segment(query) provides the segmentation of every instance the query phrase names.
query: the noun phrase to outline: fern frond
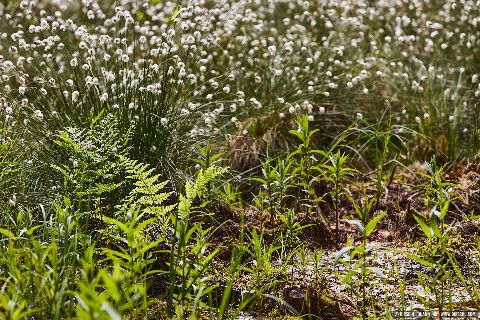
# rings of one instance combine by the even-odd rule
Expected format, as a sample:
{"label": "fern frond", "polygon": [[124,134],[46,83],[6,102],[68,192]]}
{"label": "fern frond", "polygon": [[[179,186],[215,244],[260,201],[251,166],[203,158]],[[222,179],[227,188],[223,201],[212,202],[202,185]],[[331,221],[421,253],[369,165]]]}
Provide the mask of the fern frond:
{"label": "fern frond", "polygon": [[117,215],[125,215],[132,205],[140,209],[142,215],[146,215],[148,217],[155,217],[164,222],[167,219],[168,215],[175,207],[175,205],[163,205],[164,202],[171,196],[173,192],[167,192],[163,191],[169,182],[170,181],[160,181],[160,175],[154,173],[154,168],[150,168],[149,164],[144,164],[136,160],[130,159],[124,155],[120,155],[119,158],[122,165],[128,175],[126,179],[133,181],[134,188],[130,191],[129,195],[123,204],[117,207],[118,210]]}
{"label": "fern frond", "polygon": [[146,196],[142,196],[137,202],[142,205],[151,206],[156,204],[160,204],[162,203],[171,196],[173,192],[169,192],[167,193],[154,194],[152,195]]}
{"label": "fern frond", "polygon": [[196,178],[193,184],[187,181],[185,185],[185,196],[181,194],[179,199],[178,210],[180,215],[189,215],[193,202],[197,197],[201,197],[208,183],[212,182],[219,176],[225,173],[229,169],[212,166],[206,169],[200,169],[197,173]]}

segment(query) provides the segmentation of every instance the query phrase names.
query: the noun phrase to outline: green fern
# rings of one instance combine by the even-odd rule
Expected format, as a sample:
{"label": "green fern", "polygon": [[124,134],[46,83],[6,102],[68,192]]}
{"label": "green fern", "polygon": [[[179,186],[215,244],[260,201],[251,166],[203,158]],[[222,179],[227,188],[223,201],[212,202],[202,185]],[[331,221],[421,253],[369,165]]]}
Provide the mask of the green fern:
{"label": "green fern", "polygon": [[[124,196],[124,191],[120,188],[124,182],[120,180],[123,168],[118,162],[119,155],[124,155],[128,152],[129,134],[123,134],[119,132],[118,123],[111,115],[105,115],[101,114],[91,123],[89,128],[83,129],[73,127],[67,128],[54,134],[54,141],[56,149],[48,164],[55,174],[53,179],[54,187],[53,192],[49,191],[51,198],[41,202],[46,203],[50,202],[55,203],[66,197],[71,200],[72,208],[79,215],[79,223],[84,232],[91,235],[94,230],[101,229],[104,224],[101,218],[104,215],[112,216],[115,211],[115,207]],[[58,185],[62,186],[57,189]]]}
{"label": "green fern", "polygon": [[[91,125],[89,129],[67,128],[55,134],[55,143],[58,148],[57,153],[62,156],[51,160],[50,167],[60,174],[60,178],[63,179],[63,189],[59,198],[66,195],[81,212],[88,212],[97,207],[99,202],[105,205],[117,202],[119,194],[111,193],[122,185],[117,179],[121,169],[117,160],[119,155],[125,155],[128,150],[129,134],[120,134],[118,128],[118,123],[110,114],[100,119],[101,114]],[[106,212],[103,207],[99,212]],[[106,194],[110,194],[108,200]]]}
{"label": "green fern", "polygon": [[169,214],[175,207],[175,204],[169,205],[164,205],[164,202],[171,196],[173,192],[164,192],[163,190],[170,181],[160,181],[160,175],[153,173],[155,168],[150,168],[149,164],[144,164],[136,160],[131,159],[121,154],[119,157],[121,165],[127,174],[126,179],[133,181],[134,188],[131,190],[123,203],[117,206],[116,217],[124,217],[128,216],[132,205],[140,210],[140,216],[153,217],[157,218],[161,227],[165,227],[168,220]]}

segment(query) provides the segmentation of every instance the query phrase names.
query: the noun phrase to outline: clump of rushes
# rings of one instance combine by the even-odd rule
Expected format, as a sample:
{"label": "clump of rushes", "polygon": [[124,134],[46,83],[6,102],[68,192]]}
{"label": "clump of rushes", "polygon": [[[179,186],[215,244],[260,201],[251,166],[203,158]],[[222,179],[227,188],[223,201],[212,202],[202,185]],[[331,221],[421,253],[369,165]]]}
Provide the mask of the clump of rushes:
{"label": "clump of rushes", "polygon": [[374,211],[379,208],[381,198],[385,191],[393,180],[398,165],[401,164],[397,159],[401,156],[408,156],[408,149],[404,135],[408,133],[412,134],[412,131],[406,127],[392,124],[392,117],[389,113],[390,111],[388,108],[375,123],[371,124],[361,118],[358,122],[359,126],[355,126],[349,129],[349,132],[357,135],[353,143],[359,143],[360,147],[358,151],[371,157],[366,159],[372,161],[375,166],[376,179],[375,184],[376,193]]}

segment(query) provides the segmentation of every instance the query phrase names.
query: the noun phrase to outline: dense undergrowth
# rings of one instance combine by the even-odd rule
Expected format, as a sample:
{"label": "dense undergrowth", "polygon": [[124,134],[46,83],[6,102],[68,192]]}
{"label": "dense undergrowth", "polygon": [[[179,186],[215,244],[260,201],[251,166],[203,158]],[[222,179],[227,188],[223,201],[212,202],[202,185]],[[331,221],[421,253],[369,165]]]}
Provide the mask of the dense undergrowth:
{"label": "dense undergrowth", "polygon": [[480,5],[474,1],[322,1],[205,1],[104,1],[0,1],[0,319],[221,319],[298,317],[328,319],[390,319],[405,311],[480,311],[480,154],[479,98],[480,94]]}

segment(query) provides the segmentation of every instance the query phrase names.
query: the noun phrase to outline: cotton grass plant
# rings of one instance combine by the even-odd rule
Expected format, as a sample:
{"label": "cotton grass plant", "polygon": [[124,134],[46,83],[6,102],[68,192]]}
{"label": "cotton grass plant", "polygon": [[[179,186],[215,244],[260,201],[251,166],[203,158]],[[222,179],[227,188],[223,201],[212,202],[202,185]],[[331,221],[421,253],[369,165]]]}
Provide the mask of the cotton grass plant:
{"label": "cotton grass plant", "polygon": [[[457,6],[449,2],[442,7],[416,1],[412,6],[431,10],[424,15],[413,14],[408,6],[399,1],[369,5],[357,0],[346,6],[341,3],[322,3],[318,6],[303,1],[283,2],[239,1],[215,3],[209,1],[181,2],[125,2],[118,6],[114,3],[89,1],[84,4],[24,1],[18,4],[8,3],[2,9],[9,18],[4,23],[5,33],[2,80],[6,85],[4,91],[10,121],[27,117],[32,122],[28,125],[45,134],[58,128],[58,123],[86,124],[102,110],[116,114],[125,129],[134,123],[137,127],[133,145],[134,153],[158,161],[171,173],[180,158],[171,148],[165,153],[166,145],[192,145],[180,143],[214,132],[219,133],[236,125],[244,135],[254,116],[271,113],[281,122],[300,113],[307,113],[315,120],[321,119],[324,112],[334,114],[339,111],[355,116],[359,111],[368,117],[379,109],[368,106],[382,104],[384,99],[414,94],[424,106],[414,103],[398,107],[399,112],[405,109],[413,125],[417,115],[424,120],[424,114],[435,115],[425,109],[438,108],[437,98],[430,99],[429,82],[431,78],[446,79],[459,69],[462,81],[449,81],[441,90],[467,106],[462,109],[446,107],[443,119],[455,118],[455,138],[465,131],[476,137],[469,124],[476,108],[471,99],[478,91],[478,70],[466,68],[453,54],[454,48],[474,50],[478,32],[467,18],[474,14],[476,6],[468,4]],[[444,153],[452,157],[461,150],[450,133],[446,132],[449,148],[441,140],[435,153]],[[438,17],[449,19],[448,24],[457,26],[452,32],[445,30],[445,21],[434,21]],[[385,18],[372,24],[368,11]],[[406,12],[401,20],[393,12]],[[473,59],[472,55],[465,55],[465,64]],[[356,16],[351,18],[351,10],[355,10]],[[76,12],[65,16],[62,12]]]}

